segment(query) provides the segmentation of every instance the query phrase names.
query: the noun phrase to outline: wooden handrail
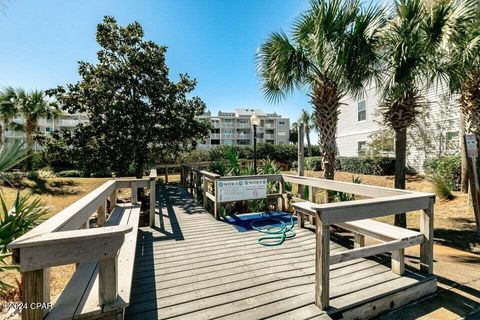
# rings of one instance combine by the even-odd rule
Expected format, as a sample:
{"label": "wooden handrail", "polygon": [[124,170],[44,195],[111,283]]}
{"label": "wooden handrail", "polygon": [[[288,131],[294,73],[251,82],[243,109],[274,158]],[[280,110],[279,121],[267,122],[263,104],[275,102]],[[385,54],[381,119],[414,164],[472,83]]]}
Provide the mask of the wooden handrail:
{"label": "wooden handrail", "polygon": [[[115,257],[123,243],[125,234],[132,231],[132,227],[128,225],[114,226],[70,231],[66,231],[44,234],[15,245],[15,249],[21,249],[20,271],[25,272],[37,270],[61,265],[91,261],[97,261],[103,259]],[[97,245],[102,242],[101,246]]]}

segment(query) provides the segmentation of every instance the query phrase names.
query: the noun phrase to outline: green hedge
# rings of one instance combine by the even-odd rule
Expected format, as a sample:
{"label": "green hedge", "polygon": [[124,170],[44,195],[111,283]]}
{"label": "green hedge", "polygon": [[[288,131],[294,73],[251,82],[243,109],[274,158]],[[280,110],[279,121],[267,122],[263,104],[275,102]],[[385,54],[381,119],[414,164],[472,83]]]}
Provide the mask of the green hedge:
{"label": "green hedge", "polygon": [[336,157],[336,171],[344,171],[354,173],[374,175],[393,175],[395,168],[395,159],[388,157]]}
{"label": "green hedge", "polygon": [[84,173],[78,170],[65,170],[63,171],[57,172],[56,175],[58,177],[82,177]]}
{"label": "green hedge", "polygon": [[443,177],[449,184],[453,190],[459,190],[461,182],[461,156],[446,156],[443,157],[428,159],[424,162],[424,169],[427,174],[431,174],[435,173]]}
{"label": "green hedge", "polygon": [[321,171],[322,169],[322,157],[306,157],[305,160],[305,170],[317,171]]}

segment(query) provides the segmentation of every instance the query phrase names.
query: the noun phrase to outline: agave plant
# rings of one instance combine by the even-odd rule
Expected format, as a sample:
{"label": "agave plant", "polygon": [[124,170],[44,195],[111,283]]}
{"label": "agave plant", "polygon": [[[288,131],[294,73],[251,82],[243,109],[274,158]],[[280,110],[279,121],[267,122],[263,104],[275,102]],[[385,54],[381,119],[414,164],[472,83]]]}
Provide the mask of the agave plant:
{"label": "agave plant", "polygon": [[[351,201],[356,199],[355,195],[353,194],[341,192],[335,192],[334,195],[334,200],[337,202]],[[360,177],[352,176],[352,182],[357,184],[361,184],[363,181],[364,180]]]}
{"label": "agave plant", "polygon": [[12,208],[9,210],[4,196],[2,192],[0,192],[0,206],[1,210],[0,221],[0,253],[8,253],[7,245],[14,240],[32,229],[40,223],[40,219],[47,213],[47,210],[42,202],[38,199],[31,200],[29,195],[22,195],[18,192]]}
{"label": "agave plant", "polygon": [[[11,242],[39,224],[39,220],[48,212],[41,201],[37,199],[31,200],[29,195],[22,195],[18,192],[12,208],[9,209],[5,198],[0,188],[0,273],[8,269],[15,269],[17,266],[7,264],[5,260],[10,256],[7,246]],[[0,173],[10,169],[22,161],[27,158],[28,150],[23,147],[23,143],[17,141],[13,143],[5,143],[0,145]],[[0,280],[0,295],[3,295],[7,290],[11,289],[11,286]]]}

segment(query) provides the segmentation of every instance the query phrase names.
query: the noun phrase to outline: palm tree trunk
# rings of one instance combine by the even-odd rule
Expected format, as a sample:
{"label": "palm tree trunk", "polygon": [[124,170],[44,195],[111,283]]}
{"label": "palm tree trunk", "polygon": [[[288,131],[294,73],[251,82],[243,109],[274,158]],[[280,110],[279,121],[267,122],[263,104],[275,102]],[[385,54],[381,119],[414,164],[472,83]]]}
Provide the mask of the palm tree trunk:
{"label": "palm tree trunk", "polygon": [[[407,129],[405,128],[395,130],[395,178],[394,187],[398,189],[405,189],[406,181],[406,159],[407,137]],[[395,215],[395,225],[406,229],[406,213],[402,213]]]}
{"label": "palm tree trunk", "polygon": [[310,136],[310,128],[309,126],[305,126],[305,133],[307,144],[307,148],[309,157],[311,157],[313,156],[311,143]]}
{"label": "palm tree trunk", "polygon": [[35,119],[27,118],[26,125],[26,139],[28,150],[28,156],[26,159],[26,171],[32,171],[32,164],[33,146],[34,142],[33,139],[33,135],[37,128],[37,122]]}
{"label": "palm tree trunk", "polygon": [[466,152],[465,147],[466,149],[464,137],[465,133],[465,118],[462,112],[460,115],[459,137],[460,141],[461,163],[461,192],[466,193],[468,192],[468,176],[467,159]]}
{"label": "palm tree trunk", "polygon": [[0,144],[3,143],[3,126],[0,122]]}
{"label": "palm tree trunk", "polygon": [[[341,96],[335,84],[327,80],[324,80],[314,85],[313,90],[310,95],[311,101],[314,107],[318,129],[320,150],[322,155],[323,173],[324,178],[331,180],[334,180],[335,168],[335,158],[337,149],[336,144],[336,136]],[[325,199],[328,203],[333,200],[333,192],[327,192]]]}

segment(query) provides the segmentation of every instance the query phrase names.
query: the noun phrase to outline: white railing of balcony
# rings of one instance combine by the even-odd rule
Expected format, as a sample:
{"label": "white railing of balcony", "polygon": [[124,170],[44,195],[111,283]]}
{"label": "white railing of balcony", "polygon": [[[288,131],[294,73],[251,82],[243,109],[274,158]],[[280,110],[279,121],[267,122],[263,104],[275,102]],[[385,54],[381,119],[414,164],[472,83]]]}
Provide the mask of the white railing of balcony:
{"label": "white railing of balcony", "polygon": [[25,134],[23,132],[19,131],[5,131],[4,134],[5,137],[8,138],[24,138],[25,136]]}
{"label": "white railing of balcony", "polygon": [[220,138],[220,134],[218,133],[212,133],[211,135],[210,133],[210,138],[213,139],[218,139]]}

